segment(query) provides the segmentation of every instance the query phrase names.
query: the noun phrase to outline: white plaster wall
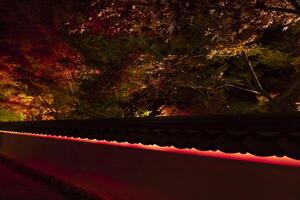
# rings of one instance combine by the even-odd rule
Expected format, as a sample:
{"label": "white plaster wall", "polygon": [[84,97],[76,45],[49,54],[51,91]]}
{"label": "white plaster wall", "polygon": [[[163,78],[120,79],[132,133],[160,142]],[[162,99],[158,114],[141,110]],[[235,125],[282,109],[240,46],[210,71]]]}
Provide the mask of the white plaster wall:
{"label": "white plaster wall", "polygon": [[29,166],[85,189],[106,199],[121,200],[215,200],[223,199],[254,200],[262,199],[300,200],[300,168],[295,167],[279,166],[264,164],[187,155],[156,151],[113,146],[37,137],[0,133],[0,153],[15,159]]}

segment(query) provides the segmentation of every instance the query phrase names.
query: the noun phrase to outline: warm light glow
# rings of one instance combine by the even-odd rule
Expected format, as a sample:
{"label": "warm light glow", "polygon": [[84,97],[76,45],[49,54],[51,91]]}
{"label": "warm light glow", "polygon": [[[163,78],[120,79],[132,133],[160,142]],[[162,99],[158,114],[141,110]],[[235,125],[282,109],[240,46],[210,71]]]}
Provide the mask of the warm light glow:
{"label": "warm light glow", "polygon": [[228,154],[230,153],[224,153],[220,151],[201,151],[193,148],[191,149],[179,149],[172,146],[170,147],[163,147],[156,145],[144,145],[140,143],[136,144],[131,144],[127,142],[121,142],[100,140],[94,139],[80,138],[61,136],[62,135],[57,136],[44,134],[26,133],[20,132],[8,131],[0,130],[1,133],[10,134],[14,134],[26,136],[42,137],[42,138],[62,140],[67,140],[77,142],[83,142],[96,144],[103,145],[109,145],[122,147],[126,148],[130,148],[150,150],[157,151],[174,153],[181,154],[191,155],[196,156],[200,156],[216,158],[224,159],[237,160],[249,162],[253,162],[269,164],[278,165],[289,166],[300,167],[300,160],[296,160],[285,156],[283,157],[272,156],[264,157],[257,156],[247,153],[246,154],[236,153]]}

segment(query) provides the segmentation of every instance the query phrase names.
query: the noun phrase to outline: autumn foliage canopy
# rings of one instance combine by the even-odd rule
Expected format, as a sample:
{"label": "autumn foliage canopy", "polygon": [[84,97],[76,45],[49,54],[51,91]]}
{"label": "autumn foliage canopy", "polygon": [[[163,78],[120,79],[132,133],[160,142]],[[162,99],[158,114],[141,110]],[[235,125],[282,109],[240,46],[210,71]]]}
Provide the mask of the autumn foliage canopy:
{"label": "autumn foliage canopy", "polygon": [[181,115],[198,115],[236,113],[271,112],[296,112],[300,101],[300,1],[296,0],[51,0],[47,1],[37,0],[20,1],[16,0],[1,0],[0,8],[0,120],[28,120],[113,117],[135,117]]}

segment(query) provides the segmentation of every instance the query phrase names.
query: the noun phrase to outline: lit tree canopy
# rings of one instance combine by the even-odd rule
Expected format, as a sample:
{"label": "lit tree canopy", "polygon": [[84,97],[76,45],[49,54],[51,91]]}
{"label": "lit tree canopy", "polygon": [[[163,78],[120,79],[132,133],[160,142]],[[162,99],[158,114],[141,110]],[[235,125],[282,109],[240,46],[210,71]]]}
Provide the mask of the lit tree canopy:
{"label": "lit tree canopy", "polygon": [[296,111],[299,99],[300,79],[299,73],[300,57],[299,47],[300,21],[300,2],[296,0],[203,0],[199,1],[189,0],[93,0],[89,1],[79,0],[54,0],[47,2],[31,0],[25,2],[14,0],[5,0],[0,2],[0,30],[1,108],[23,114],[29,119],[91,118],[115,116],[121,117],[130,116],[185,115],[247,112]]}

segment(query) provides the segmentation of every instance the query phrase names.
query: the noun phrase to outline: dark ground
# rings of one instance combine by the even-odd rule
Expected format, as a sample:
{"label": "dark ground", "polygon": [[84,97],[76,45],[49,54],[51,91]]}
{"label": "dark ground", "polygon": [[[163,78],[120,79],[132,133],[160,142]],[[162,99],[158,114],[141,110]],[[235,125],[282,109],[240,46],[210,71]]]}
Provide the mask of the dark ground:
{"label": "dark ground", "polygon": [[99,198],[95,197],[80,189],[69,185],[61,181],[54,178],[40,173],[19,164],[14,161],[4,157],[0,157],[0,200],[99,200]]}

